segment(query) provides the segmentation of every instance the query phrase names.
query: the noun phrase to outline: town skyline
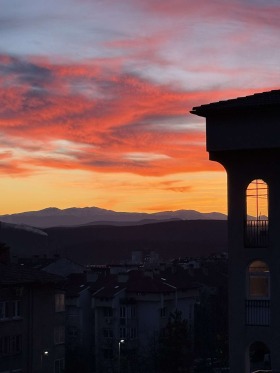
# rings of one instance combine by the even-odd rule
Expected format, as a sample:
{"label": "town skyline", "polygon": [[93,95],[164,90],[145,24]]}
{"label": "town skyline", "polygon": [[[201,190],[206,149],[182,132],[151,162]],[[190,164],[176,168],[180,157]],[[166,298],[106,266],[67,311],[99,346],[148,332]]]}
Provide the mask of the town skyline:
{"label": "town skyline", "polygon": [[279,28],[280,6],[278,1],[215,1],[210,3],[202,0],[195,2],[179,0],[173,2],[150,0],[91,1],[63,0],[59,2],[38,0],[14,1],[2,0],[1,5],[0,74],[0,190],[1,196],[0,215],[39,210],[53,206],[62,209],[73,207],[95,206],[116,211],[137,212],[152,212],[183,209],[227,213],[226,188],[226,173],[221,166],[209,161],[205,146],[205,120],[189,113],[193,106],[279,88]]}

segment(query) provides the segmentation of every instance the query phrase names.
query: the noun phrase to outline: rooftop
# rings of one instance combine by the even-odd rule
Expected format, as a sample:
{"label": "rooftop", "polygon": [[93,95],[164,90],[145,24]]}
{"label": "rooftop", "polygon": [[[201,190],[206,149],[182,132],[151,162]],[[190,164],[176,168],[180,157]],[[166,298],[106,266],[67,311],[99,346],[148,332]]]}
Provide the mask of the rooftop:
{"label": "rooftop", "polygon": [[5,285],[28,284],[42,284],[51,283],[53,284],[62,283],[63,278],[59,276],[48,273],[37,269],[29,268],[25,266],[17,265],[6,265],[0,264],[0,281],[1,285]]}
{"label": "rooftop", "polygon": [[231,111],[236,109],[240,109],[249,110],[256,107],[261,108],[268,108],[275,107],[280,105],[280,90],[273,90],[243,97],[239,97],[232,99],[210,103],[195,107],[190,111],[193,114],[204,117],[208,114],[217,112],[226,111]]}

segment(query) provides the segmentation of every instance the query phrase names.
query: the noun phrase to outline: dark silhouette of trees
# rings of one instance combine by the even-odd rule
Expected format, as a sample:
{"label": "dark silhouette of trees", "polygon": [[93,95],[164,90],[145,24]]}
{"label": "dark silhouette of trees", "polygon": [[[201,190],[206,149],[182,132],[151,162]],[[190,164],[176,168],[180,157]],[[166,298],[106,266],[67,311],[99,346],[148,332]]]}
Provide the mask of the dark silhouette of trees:
{"label": "dark silhouette of trees", "polygon": [[158,364],[160,373],[170,372],[174,373],[179,372],[189,372],[192,364],[193,359],[192,352],[192,348],[190,340],[190,335],[187,320],[182,319],[182,313],[177,310],[175,312],[170,314],[168,322],[165,328],[161,332],[159,339],[159,345]]}

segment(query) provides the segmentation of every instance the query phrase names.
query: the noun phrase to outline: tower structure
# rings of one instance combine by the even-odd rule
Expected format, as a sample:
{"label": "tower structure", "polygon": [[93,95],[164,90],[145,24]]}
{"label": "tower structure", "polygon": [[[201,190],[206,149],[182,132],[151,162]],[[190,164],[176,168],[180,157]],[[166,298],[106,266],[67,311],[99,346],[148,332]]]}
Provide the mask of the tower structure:
{"label": "tower structure", "polygon": [[[193,108],[192,113],[206,118],[206,141],[210,160],[216,161],[223,165],[227,172],[228,192],[229,270],[229,321],[230,371],[248,373],[255,369],[254,364],[260,368],[272,369],[273,373],[280,370],[280,211],[280,90],[275,90],[229,100],[212,103]],[[255,355],[256,362],[250,364],[250,356]]]}

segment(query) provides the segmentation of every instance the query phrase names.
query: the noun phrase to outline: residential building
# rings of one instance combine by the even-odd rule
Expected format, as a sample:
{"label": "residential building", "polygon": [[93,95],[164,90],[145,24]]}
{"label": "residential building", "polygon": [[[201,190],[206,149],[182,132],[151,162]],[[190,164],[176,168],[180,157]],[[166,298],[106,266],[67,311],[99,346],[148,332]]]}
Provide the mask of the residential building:
{"label": "residential building", "polygon": [[65,308],[63,284],[60,277],[37,270],[15,265],[5,264],[0,264],[0,372],[11,373],[19,372],[24,373],[62,373],[64,369],[65,347]]}
{"label": "residential building", "polygon": [[69,275],[65,285],[66,305],[66,331],[65,342],[66,362],[65,366],[68,373],[74,373],[78,372],[83,373],[93,371],[93,348],[94,334],[91,304],[91,296],[90,287],[87,281],[87,277],[85,273],[81,274],[76,273]]}
{"label": "residential building", "polygon": [[96,372],[113,372],[121,368],[126,372],[139,371],[139,361],[148,366],[151,372],[151,356],[155,356],[160,332],[166,325],[170,314],[177,310],[182,311],[182,318],[187,319],[191,331],[193,327],[194,313],[194,307],[198,294],[198,287],[192,283],[177,283],[176,279],[171,276],[168,280],[155,274],[151,271],[134,270],[129,272],[116,275],[109,274],[96,282],[92,290],[92,307],[94,314],[94,330],[95,338],[94,351]]}
{"label": "residential building", "polygon": [[235,99],[208,104],[193,108],[192,113],[206,118],[207,149],[210,155],[210,160],[216,161],[223,165],[227,172],[228,180],[228,218],[229,240],[229,315],[230,371],[247,373],[253,370],[266,368],[276,372],[280,371],[280,299],[279,295],[280,283],[280,238],[279,234],[280,218],[280,175],[279,171],[280,157],[280,132],[279,119],[280,89]]}

